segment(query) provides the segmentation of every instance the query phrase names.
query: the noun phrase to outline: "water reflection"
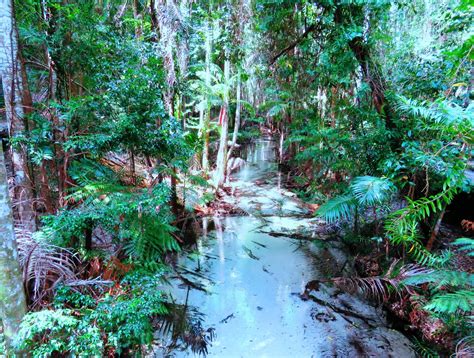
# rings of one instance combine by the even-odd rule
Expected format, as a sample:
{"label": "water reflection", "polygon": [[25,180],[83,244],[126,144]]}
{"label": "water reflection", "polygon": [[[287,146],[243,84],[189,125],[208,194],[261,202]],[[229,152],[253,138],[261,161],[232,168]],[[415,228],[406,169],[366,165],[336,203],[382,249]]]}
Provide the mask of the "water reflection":
{"label": "water reflection", "polygon": [[[358,351],[350,344],[355,336],[372,356],[393,354],[399,357],[410,357],[412,352],[401,334],[381,327],[376,332],[362,322],[354,321],[328,311],[328,307],[320,306],[310,301],[302,301],[298,295],[309,280],[322,277],[317,264],[319,255],[308,242],[301,242],[284,237],[274,237],[262,231],[277,226],[283,228],[297,228],[306,223],[300,215],[306,214],[297,201],[286,196],[280,188],[281,180],[275,161],[276,155],[274,142],[265,138],[249,147],[246,154],[247,165],[235,175],[233,183],[241,192],[238,202],[252,215],[241,217],[223,217],[203,220],[204,234],[197,242],[199,273],[207,278],[191,277],[205,287],[207,291],[191,290],[188,299],[190,304],[206,315],[205,324],[215,328],[216,338],[209,350],[209,355],[215,357],[341,357],[358,356]],[[358,311],[363,312],[383,326],[383,322],[374,308],[354,297],[336,292],[333,288],[326,287],[318,296],[336,306],[340,296]],[[183,255],[179,264],[192,270],[196,268],[196,258],[190,255]],[[183,303],[186,299],[186,289],[177,287],[173,295]],[[176,356],[193,356],[190,352],[176,352]],[[393,348],[386,341],[396,341],[399,347]],[[322,315],[331,319],[316,320]],[[210,219],[215,229],[210,230]]]}

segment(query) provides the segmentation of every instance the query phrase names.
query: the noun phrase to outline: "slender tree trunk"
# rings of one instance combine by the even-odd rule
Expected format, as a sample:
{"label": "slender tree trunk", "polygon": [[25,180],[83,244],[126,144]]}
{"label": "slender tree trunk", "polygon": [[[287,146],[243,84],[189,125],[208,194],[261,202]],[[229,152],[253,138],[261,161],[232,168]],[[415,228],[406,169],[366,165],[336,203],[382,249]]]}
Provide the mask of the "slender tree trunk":
{"label": "slender tree trunk", "polygon": [[216,165],[216,170],[214,180],[217,188],[221,187],[224,184],[226,175],[227,156],[228,138],[228,126],[229,98],[230,74],[230,62],[227,57],[224,64],[224,71],[225,83],[226,89],[224,95],[224,102],[223,107],[225,112],[222,119],[221,133]]}
{"label": "slender tree trunk", "polygon": [[134,20],[136,21],[135,28],[135,36],[138,40],[142,35],[143,31],[142,26],[142,16],[140,12],[139,5],[139,1],[137,0],[133,0],[133,10]]}
{"label": "slender tree trunk", "polygon": [[[29,92],[24,90],[27,86],[26,79],[26,73],[22,67],[22,63],[18,48],[18,36],[15,23],[12,0],[0,0],[0,70],[3,89],[5,100],[6,118],[9,125],[10,136],[15,136],[26,130],[25,129],[24,113],[31,110],[31,101],[25,103],[30,97],[28,96]],[[14,196],[16,213],[23,227],[28,230],[34,231],[36,227],[35,221],[34,200],[33,187],[30,179],[26,152],[24,148],[14,149],[12,153],[12,161],[15,180],[14,187]]]}
{"label": "slender tree trunk", "polygon": [[445,213],[446,208],[445,206],[439,215],[439,216],[431,233],[430,238],[427,243],[426,248],[429,251],[431,251],[433,247],[440,229],[443,218]]}
{"label": "slender tree trunk", "polygon": [[22,276],[18,260],[18,255],[17,246],[14,233],[12,211],[9,195],[6,169],[2,145],[0,141],[0,273],[0,315],[3,325],[3,330],[7,351],[7,356],[13,356],[12,346],[12,342],[19,328],[19,324],[26,313],[26,298],[23,285]]}
{"label": "slender tree trunk", "polygon": [[173,52],[176,47],[176,35],[178,28],[179,18],[176,18],[178,12],[173,0],[157,0],[154,11],[156,12],[154,16],[157,20],[160,34],[160,41],[161,49],[163,52],[164,66],[166,75],[167,87],[164,94],[164,98],[165,106],[170,116],[174,116],[173,109],[173,103],[175,94],[174,87],[176,83],[176,72]]}
{"label": "slender tree trunk", "polygon": [[[211,103],[210,96],[208,93],[207,98],[207,109],[203,121],[202,133],[203,143],[202,169],[206,174],[209,170],[209,144],[210,136],[209,132],[211,112]],[[211,86],[211,73],[210,71],[211,61],[212,41],[211,36],[212,32],[210,27],[210,23],[208,21],[206,28],[206,40],[205,45],[206,61],[205,59],[206,67],[206,78],[205,80],[207,89]]]}
{"label": "slender tree trunk", "polygon": [[[46,211],[49,215],[54,213],[57,203],[54,203],[51,194],[47,169],[47,162],[51,163],[52,161],[43,160],[40,167],[40,195]],[[49,73],[48,77],[48,101],[56,101],[58,81],[57,75],[49,49],[45,42],[44,48],[44,52]],[[47,26],[45,33],[46,36],[49,36],[54,32],[50,25],[49,15],[49,11],[46,0],[41,0],[40,5],[41,7],[42,19]],[[55,119],[53,117],[57,115],[55,108],[50,108],[48,115],[49,120],[54,124]],[[55,167],[54,172],[58,172],[57,163],[53,161]],[[54,146],[55,157],[57,157],[57,145]],[[57,136],[54,132],[52,136]]]}
{"label": "slender tree trunk", "polygon": [[240,127],[241,113],[241,102],[240,104],[241,96],[241,76],[240,67],[238,71],[237,82],[236,104],[236,111],[234,124],[232,140],[231,145],[228,152],[227,159],[228,160],[229,160],[232,154],[233,150],[237,143],[237,139],[238,133]]}

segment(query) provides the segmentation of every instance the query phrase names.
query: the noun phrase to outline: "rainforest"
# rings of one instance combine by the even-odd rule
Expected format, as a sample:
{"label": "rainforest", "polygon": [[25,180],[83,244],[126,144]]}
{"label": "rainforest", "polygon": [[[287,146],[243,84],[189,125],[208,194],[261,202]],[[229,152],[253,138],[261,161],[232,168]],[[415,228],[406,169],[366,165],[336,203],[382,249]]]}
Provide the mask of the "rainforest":
{"label": "rainforest", "polygon": [[0,0],[0,357],[474,357],[474,2],[467,0]]}

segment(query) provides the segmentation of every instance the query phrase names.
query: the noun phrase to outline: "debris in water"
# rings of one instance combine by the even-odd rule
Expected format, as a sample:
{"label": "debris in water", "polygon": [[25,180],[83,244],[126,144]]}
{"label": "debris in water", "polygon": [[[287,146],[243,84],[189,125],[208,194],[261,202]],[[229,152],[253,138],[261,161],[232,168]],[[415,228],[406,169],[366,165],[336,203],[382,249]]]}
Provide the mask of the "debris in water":
{"label": "debris in water", "polygon": [[254,255],[252,251],[248,248],[246,246],[242,245],[242,247],[249,257],[255,260],[260,260],[260,258]]}
{"label": "debris in water", "polygon": [[266,245],[265,245],[256,241],[252,240],[252,242],[261,247],[265,248],[268,246]]}
{"label": "debris in water", "polygon": [[228,321],[229,320],[236,317],[234,315],[233,313],[229,315],[225,318],[220,321],[220,323],[227,323]]}

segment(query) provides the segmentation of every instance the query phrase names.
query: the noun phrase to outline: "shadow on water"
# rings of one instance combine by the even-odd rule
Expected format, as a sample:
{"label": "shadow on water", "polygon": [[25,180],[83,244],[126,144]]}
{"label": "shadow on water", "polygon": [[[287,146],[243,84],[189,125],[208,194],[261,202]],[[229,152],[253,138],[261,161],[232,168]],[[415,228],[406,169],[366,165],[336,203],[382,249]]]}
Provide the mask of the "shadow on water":
{"label": "shadow on water", "polygon": [[[347,267],[348,258],[337,242],[321,242],[317,236],[314,240],[297,240],[290,237],[299,233],[312,231],[317,223],[314,218],[309,218],[307,209],[292,194],[281,187],[281,179],[275,159],[275,144],[270,138],[255,141],[246,152],[246,166],[234,176],[229,184],[240,193],[230,200],[251,215],[243,217],[219,217],[204,219],[204,234],[198,240],[194,251],[182,254],[178,261],[178,268],[182,276],[196,284],[203,289],[189,289],[189,285],[175,284],[172,293],[178,303],[185,303],[199,310],[204,316],[204,326],[213,328],[214,339],[208,348],[208,355],[216,357],[343,357],[376,356],[410,357],[415,356],[407,339],[399,332],[389,329],[381,310],[356,297],[323,284],[305,300],[300,299],[306,283],[312,280],[338,274]],[[173,352],[175,356],[182,357],[195,355],[189,350]],[[275,231],[289,234],[272,235]]]}

